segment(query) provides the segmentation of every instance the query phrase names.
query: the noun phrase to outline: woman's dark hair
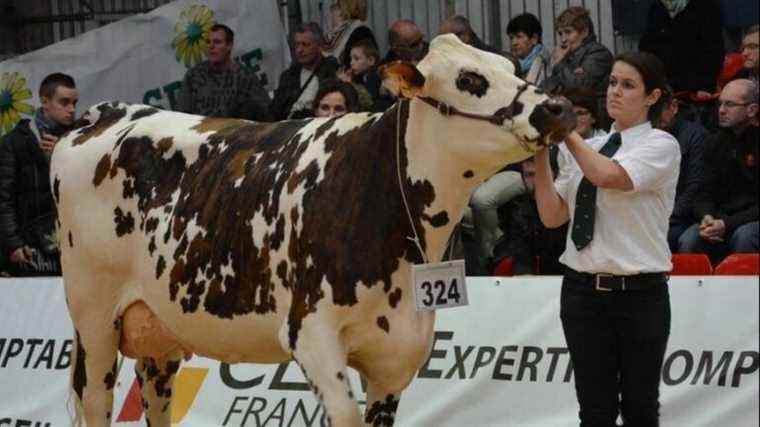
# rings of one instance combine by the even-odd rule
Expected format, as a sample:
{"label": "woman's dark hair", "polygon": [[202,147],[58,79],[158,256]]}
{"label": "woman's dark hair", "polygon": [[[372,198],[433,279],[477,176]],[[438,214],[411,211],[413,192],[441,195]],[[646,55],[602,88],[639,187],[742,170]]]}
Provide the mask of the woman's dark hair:
{"label": "woman's dark hair", "polygon": [[537,35],[540,44],[542,40],[542,28],[540,22],[535,15],[528,13],[524,13],[515,17],[509,21],[506,31],[509,36],[521,32],[530,37]]}
{"label": "woman's dark hair", "polygon": [[321,84],[319,89],[314,99],[312,106],[313,111],[317,110],[322,99],[330,93],[339,92],[345,100],[347,113],[356,112],[359,110],[359,96],[355,88],[349,83],[338,80],[328,80]]}
{"label": "woman's dark hair", "polygon": [[656,103],[649,108],[648,119],[653,123],[657,123],[661,113],[667,102],[667,94],[669,85],[666,76],[665,66],[657,56],[648,52],[628,52],[617,55],[615,62],[623,62],[635,68],[642,78],[644,85],[646,94],[649,94],[656,89],[660,89],[662,94]]}
{"label": "woman's dark hair", "polygon": [[593,21],[592,21],[588,10],[583,7],[578,6],[574,6],[566,9],[556,18],[555,28],[558,29],[565,27],[570,27],[581,33],[584,29],[588,30],[588,34],[592,35],[595,34],[594,29]]}

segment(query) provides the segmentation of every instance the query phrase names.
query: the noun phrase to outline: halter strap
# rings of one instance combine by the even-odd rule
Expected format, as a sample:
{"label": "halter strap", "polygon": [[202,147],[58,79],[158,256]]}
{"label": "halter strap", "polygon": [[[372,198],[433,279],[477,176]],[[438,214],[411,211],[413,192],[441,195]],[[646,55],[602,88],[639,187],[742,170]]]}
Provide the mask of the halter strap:
{"label": "halter strap", "polygon": [[515,114],[516,105],[520,96],[528,89],[530,84],[526,83],[519,86],[516,94],[512,101],[509,105],[498,110],[494,114],[488,115],[465,112],[460,110],[455,107],[437,100],[431,97],[419,97],[419,99],[436,109],[442,115],[447,117],[455,115],[472,119],[486,121],[497,126],[501,126],[507,120],[511,120]]}

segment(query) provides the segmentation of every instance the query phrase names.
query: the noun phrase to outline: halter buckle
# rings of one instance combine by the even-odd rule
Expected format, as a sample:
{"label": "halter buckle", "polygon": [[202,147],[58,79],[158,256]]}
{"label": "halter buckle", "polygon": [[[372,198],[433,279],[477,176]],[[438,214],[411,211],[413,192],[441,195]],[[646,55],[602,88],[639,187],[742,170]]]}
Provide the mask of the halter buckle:
{"label": "halter buckle", "polygon": [[438,108],[437,108],[439,112],[443,115],[447,117],[452,115],[453,113],[453,108],[449,105],[445,103],[439,101]]}

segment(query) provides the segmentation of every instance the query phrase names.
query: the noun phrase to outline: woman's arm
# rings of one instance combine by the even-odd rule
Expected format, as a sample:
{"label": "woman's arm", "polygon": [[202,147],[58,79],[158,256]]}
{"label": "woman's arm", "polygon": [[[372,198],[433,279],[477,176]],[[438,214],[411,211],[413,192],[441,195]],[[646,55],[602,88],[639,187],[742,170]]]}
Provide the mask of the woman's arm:
{"label": "woman's arm", "polygon": [[599,188],[614,189],[625,191],[629,191],[634,189],[633,183],[625,169],[621,165],[596,151],[581,138],[576,132],[572,132],[565,141],[567,147],[577,162],[586,178],[593,184]]}
{"label": "woman's arm", "polygon": [[542,150],[535,155],[536,172],[535,185],[535,196],[541,222],[548,228],[556,228],[566,223],[569,219],[569,213],[567,204],[559,195],[554,186],[554,181],[549,159],[549,148]]}

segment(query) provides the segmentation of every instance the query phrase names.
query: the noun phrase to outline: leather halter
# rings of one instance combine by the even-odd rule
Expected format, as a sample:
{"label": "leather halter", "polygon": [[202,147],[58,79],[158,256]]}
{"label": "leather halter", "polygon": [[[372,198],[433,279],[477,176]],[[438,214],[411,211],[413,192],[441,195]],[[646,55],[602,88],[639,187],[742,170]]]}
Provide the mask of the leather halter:
{"label": "leather halter", "polygon": [[419,97],[419,99],[436,109],[444,116],[448,117],[454,115],[472,119],[486,121],[497,126],[501,126],[507,120],[511,120],[514,116],[516,105],[521,94],[527,90],[530,85],[526,83],[519,86],[516,95],[509,105],[498,110],[494,113],[490,115],[471,113],[462,111],[453,106],[449,105],[430,97]]}

